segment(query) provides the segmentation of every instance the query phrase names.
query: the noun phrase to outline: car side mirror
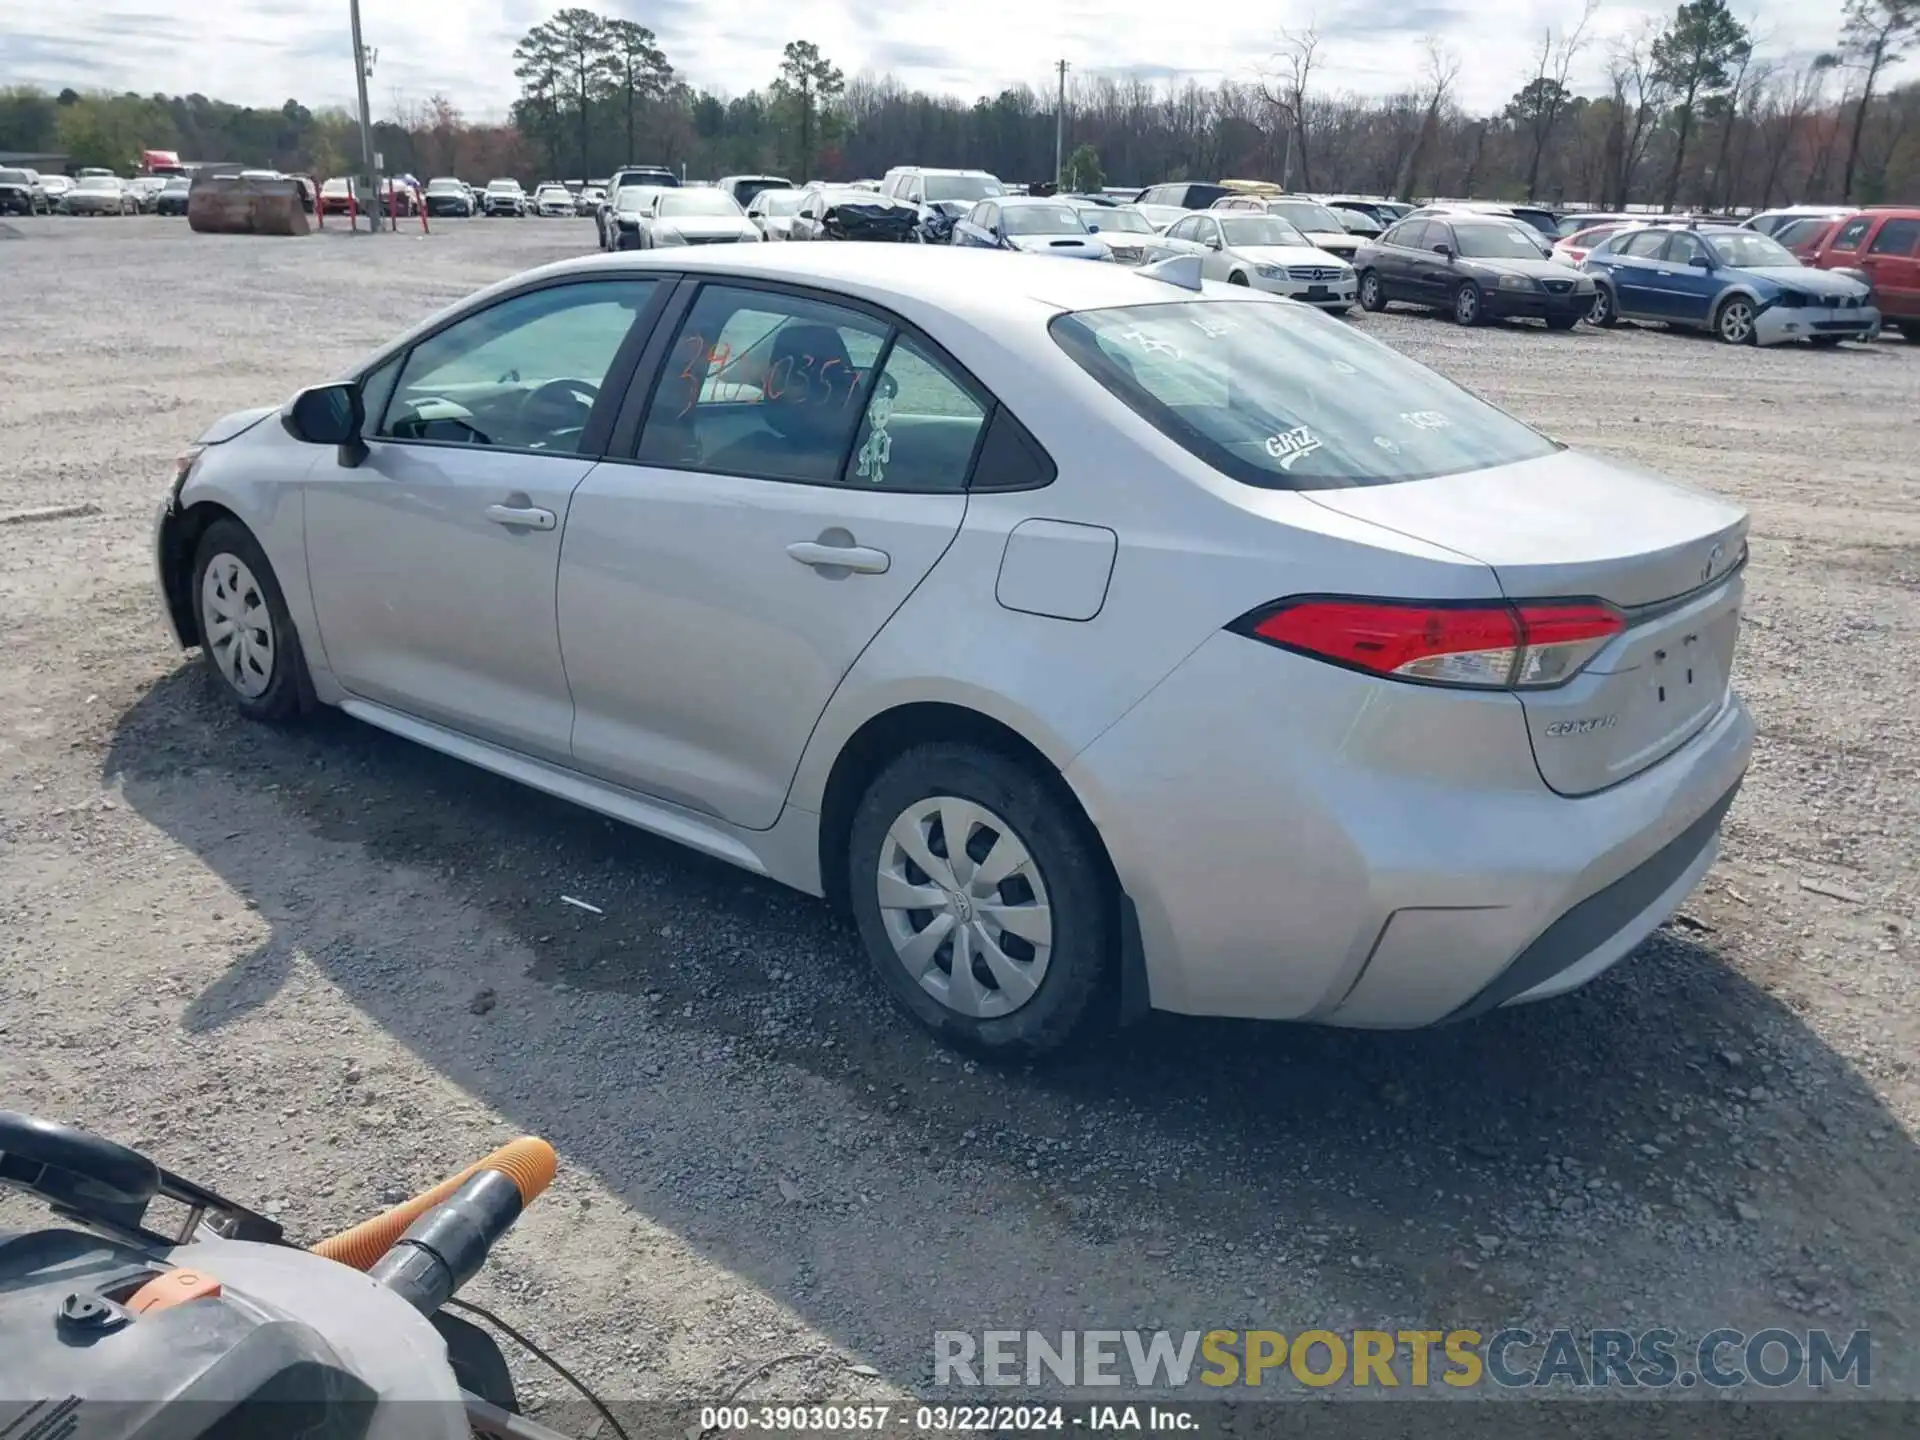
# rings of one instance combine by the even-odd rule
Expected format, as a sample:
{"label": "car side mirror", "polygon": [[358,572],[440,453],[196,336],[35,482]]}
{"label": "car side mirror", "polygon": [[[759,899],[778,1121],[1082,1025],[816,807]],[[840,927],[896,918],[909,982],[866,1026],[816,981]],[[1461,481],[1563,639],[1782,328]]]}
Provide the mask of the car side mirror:
{"label": "car side mirror", "polygon": [[1711,271],[1714,267],[1712,259],[1705,255],[1695,255],[1689,260],[1690,267]]}
{"label": "car side mirror", "polygon": [[356,467],[365,457],[366,448],[360,436],[365,420],[364,402],[358,382],[338,382],[309,388],[297,394],[281,415],[283,426],[295,439],[307,444],[332,445],[338,448],[340,464]]}
{"label": "car side mirror", "polygon": [[1446,261],[1451,262],[1455,259],[1455,253],[1452,247],[1444,243],[1433,245],[1432,250]]}

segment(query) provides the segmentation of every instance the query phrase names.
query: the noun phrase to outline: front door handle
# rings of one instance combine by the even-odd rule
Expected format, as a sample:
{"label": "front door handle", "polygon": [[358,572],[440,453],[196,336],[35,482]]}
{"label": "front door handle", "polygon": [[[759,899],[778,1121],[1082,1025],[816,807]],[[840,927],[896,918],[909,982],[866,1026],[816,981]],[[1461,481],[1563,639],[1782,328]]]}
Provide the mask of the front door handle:
{"label": "front door handle", "polygon": [[545,531],[553,530],[557,523],[555,513],[546,509],[529,506],[524,507],[495,504],[486,508],[485,515],[491,521],[499,525]]}
{"label": "front door handle", "polygon": [[817,542],[796,542],[785,547],[787,554],[797,562],[818,569],[839,569],[862,574],[884,574],[890,568],[890,557],[885,551],[854,545],[825,544]]}

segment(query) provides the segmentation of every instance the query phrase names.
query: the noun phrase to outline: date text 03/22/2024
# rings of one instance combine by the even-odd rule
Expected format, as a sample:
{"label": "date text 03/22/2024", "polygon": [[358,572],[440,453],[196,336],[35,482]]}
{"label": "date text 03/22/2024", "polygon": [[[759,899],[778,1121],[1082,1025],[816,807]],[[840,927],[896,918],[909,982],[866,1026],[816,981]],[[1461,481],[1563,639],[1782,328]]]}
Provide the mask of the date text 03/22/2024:
{"label": "date text 03/22/2024", "polygon": [[1178,1433],[1199,1431],[1201,1423],[1193,1409],[1175,1404],[1098,1403],[1067,1406],[1058,1404],[810,1405],[707,1406],[700,1411],[700,1435],[829,1433],[993,1434],[1076,1431],[1093,1434],[1143,1432]]}

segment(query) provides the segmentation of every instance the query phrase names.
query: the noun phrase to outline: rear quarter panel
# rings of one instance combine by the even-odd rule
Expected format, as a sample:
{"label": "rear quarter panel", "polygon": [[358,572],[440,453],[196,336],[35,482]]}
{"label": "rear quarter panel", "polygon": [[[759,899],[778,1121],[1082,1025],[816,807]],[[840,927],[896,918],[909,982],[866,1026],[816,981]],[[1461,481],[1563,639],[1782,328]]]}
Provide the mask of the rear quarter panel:
{"label": "rear quarter panel", "polygon": [[[1289,594],[1359,590],[1464,599],[1499,595],[1495,577],[1480,561],[1328,511],[1295,493],[1261,490],[1227,479],[1162,435],[1066,358],[1046,335],[1000,338],[929,331],[1012,406],[1060,468],[1054,484],[1028,492],[974,493],[955,543],[850,670],[819,721],[794,782],[790,803],[817,812],[833,764],[849,737],[869,718],[915,701],[946,701],[989,715],[1021,733],[1061,769],[1202,644],[1248,610]],[[1069,620],[1011,611],[996,596],[997,581],[1011,531],[1033,518],[1106,528],[1119,538],[1106,600],[1091,620]]]}

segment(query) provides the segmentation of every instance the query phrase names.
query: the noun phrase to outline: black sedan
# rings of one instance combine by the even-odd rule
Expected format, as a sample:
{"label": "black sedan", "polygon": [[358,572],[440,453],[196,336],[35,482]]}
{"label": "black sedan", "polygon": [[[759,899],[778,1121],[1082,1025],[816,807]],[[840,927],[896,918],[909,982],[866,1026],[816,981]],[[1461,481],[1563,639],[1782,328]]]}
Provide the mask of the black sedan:
{"label": "black sedan", "polygon": [[1447,312],[1461,325],[1478,325],[1490,319],[1522,317],[1542,319],[1551,330],[1571,330],[1591,309],[1595,292],[1592,279],[1568,265],[1543,257],[1540,245],[1513,220],[1463,217],[1425,218],[1416,216],[1402,221],[1360,247],[1353,260],[1358,279],[1358,301],[1365,310],[1377,312],[1397,301]]}
{"label": "black sedan", "polygon": [[14,168],[0,168],[0,215],[12,213],[28,216],[50,212],[51,206],[35,175],[30,171]]}
{"label": "black sedan", "polygon": [[166,216],[184,216],[188,214],[188,203],[191,186],[191,178],[185,175],[168,176],[153,199],[153,213]]}

